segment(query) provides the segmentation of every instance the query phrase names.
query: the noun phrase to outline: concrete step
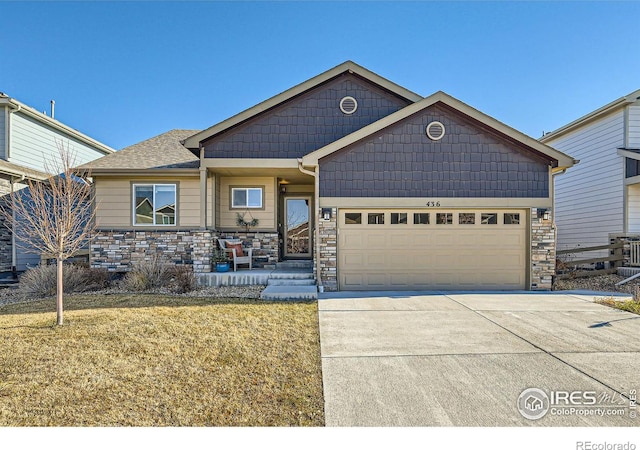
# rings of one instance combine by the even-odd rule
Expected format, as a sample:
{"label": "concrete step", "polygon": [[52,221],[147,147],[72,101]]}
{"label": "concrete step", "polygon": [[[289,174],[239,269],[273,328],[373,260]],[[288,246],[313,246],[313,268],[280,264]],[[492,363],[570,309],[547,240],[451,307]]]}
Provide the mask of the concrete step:
{"label": "concrete step", "polygon": [[317,300],[318,296],[316,286],[278,286],[270,285],[262,291],[260,298],[263,300]]}
{"label": "concrete step", "polygon": [[270,278],[268,281],[268,285],[279,286],[283,286],[287,285],[292,286],[305,286],[303,285],[311,286],[315,286],[315,281],[312,276],[311,278],[301,279],[286,279]]}
{"label": "concrete step", "polygon": [[290,269],[286,270],[276,270],[271,273],[269,279],[287,279],[292,280],[309,279],[313,279],[314,275],[312,271],[304,269]]}
{"label": "concrete step", "polygon": [[286,269],[284,270],[293,269],[307,269],[312,270],[313,266],[313,262],[308,260],[292,260],[288,261],[284,261],[276,263],[276,269]]}

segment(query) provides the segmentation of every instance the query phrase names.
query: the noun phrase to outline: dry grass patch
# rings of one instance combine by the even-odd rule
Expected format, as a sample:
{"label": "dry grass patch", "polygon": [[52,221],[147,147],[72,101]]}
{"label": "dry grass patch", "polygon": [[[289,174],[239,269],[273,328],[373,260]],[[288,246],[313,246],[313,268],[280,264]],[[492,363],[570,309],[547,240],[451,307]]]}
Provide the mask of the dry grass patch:
{"label": "dry grass patch", "polygon": [[601,299],[597,299],[597,303],[598,303],[621,310],[634,313],[636,314],[640,314],[640,301],[635,299],[622,301],[611,298],[605,298]]}
{"label": "dry grass patch", "polygon": [[128,295],[106,296],[68,296],[65,305],[65,327],[54,327],[53,299],[0,307],[0,340],[3,346],[0,356],[0,426],[318,426],[324,423],[317,312],[316,303],[269,303],[250,300],[217,300],[149,295]]}

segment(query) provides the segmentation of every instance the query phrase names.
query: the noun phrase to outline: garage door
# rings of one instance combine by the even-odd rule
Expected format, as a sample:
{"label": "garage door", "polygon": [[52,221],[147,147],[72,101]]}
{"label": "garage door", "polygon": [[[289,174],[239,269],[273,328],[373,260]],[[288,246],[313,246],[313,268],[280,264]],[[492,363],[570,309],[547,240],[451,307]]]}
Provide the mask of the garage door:
{"label": "garage door", "polygon": [[528,216],[526,210],[340,210],[338,218],[338,266],[339,286],[340,290],[370,290],[459,289],[463,290],[478,289],[524,289],[526,281],[527,231]]}

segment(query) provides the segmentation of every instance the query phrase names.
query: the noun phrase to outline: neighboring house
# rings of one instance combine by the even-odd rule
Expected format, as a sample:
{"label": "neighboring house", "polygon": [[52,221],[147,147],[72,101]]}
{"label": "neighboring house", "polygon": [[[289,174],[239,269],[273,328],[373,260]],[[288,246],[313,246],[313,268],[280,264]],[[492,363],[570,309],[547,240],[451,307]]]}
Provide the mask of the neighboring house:
{"label": "neighboring house", "polygon": [[[28,106],[0,92],[0,196],[5,200],[9,199],[11,192],[25,188],[28,180],[42,181],[47,178],[45,163],[59,159],[58,142],[68,146],[75,155],[76,163],[82,164],[114,152],[111,148]],[[4,225],[0,223],[0,273],[11,271],[14,267],[18,271],[24,271],[28,266],[37,265],[40,261],[40,255],[28,252],[15,243],[15,238]]]}
{"label": "neighboring house", "polygon": [[[237,237],[253,248],[257,267],[285,259],[313,259],[318,284],[327,289],[550,289],[555,263],[552,174],[571,167],[575,160],[440,92],[424,98],[351,62],[346,62],[203,131],[173,130],[83,166],[92,169],[98,200],[98,232],[92,242],[92,266],[127,271],[132,262],[160,252],[178,263],[193,264],[195,272],[210,272],[210,258],[216,237]],[[158,213],[168,204],[175,205],[175,222],[167,224],[143,208],[140,198],[145,196]],[[238,213],[246,221],[256,218],[259,222],[249,230],[237,224]],[[154,224],[138,217],[155,217]]]}
{"label": "neighboring house", "polygon": [[597,246],[609,244],[609,234],[640,233],[640,89],[602,107],[540,138],[541,142],[571,155],[581,161],[574,169],[555,177],[555,221],[558,229],[557,250]]}

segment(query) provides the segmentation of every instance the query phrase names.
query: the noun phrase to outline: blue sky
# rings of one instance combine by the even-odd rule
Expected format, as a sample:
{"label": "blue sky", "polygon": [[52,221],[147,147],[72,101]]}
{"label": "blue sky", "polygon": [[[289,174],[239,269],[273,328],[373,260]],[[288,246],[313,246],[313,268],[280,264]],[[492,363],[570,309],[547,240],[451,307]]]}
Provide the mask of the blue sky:
{"label": "blue sky", "polygon": [[536,138],[640,87],[640,35],[637,30],[640,2],[434,2],[430,1],[274,2],[164,2],[9,2],[0,0],[0,91],[42,111],[49,110],[49,100],[56,99],[56,118],[118,150],[173,128],[204,129],[349,59],[423,96],[442,90],[507,124]]}

